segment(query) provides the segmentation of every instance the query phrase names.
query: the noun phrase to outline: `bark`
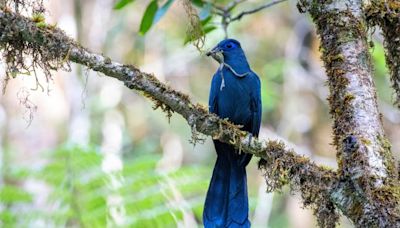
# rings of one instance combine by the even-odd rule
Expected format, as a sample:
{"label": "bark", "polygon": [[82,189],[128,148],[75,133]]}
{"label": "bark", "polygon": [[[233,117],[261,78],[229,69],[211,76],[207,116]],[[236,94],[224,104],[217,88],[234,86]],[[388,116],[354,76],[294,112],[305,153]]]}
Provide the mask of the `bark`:
{"label": "bark", "polygon": [[[390,144],[386,138],[383,130],[381,118],[378,108],[375,87],[373,80],[373,70],[367,37],[367,23],[362,6],[362,0],[334,0],[322,3],[318,1],[300,1],[300,9],[310,13],[317,27],[317,31],[321,40],[322,57],[327,72],[330,95],[328,99],[330,104],[330,113],[334,121],[333,130],[339,168],[340,181],[335,189],[334,204],[340,208],[342,212],[353,220],[358,227],[377,227],[400,226],[399,215],[398,184],[394,158],[391,152]],[[346,197],[350,192],[357,197]]]}
{"label": "bark", "polygon": [[[129,88],[137,91],[154,102],[156,108],[161,108],[169,116],[175,112],[185,118],[192,129],[194,142],[200,139],[198,133],[205,134],[223,142],[230,143],[242,151],[262,158],[259,165],[266,177],[268,190],[273,191],[288,183],[292,190],[300,193],[305,206],[313,208],[321,227],[334,227],[338,219],[337,208],[358,226],[384,226],[391,227],[400,226],[398,186],[390,145],[385,138],[376,101],[376,93],[372,78],[372,70],[366,37],[366,22],[361,10],[361,1],[330,1],[326,3],[300,1],[300,8],[309,11],[317,25],[322,42],[323,56],[326,65],[331,93],[330,100],[332,107],[331,112],[335,122],[334,131],[340,170],[336,172],[315,164],[307,158],[297,155],[293,150],[288,150],[282,142],[272,140],[266,141],[258,140],[234,125],[211,114],[201,105],[192,103],[188,96],[165,85],[152,75],[141,71],[134,66],[121,64],[113,61],[108,57],[90,52],[69,38],[60,30],[50,25],[30,19],[9,11],[0,10],[0,46],[3,52],[3,59],[8,67],[8,72],[18,69],[31,70],[35,65],[47,71],[61,69],[68,65],[70,61],[80,64],[121,81]],[[26,66],[22,60],[28,56],[33,59],[33,66]]]}

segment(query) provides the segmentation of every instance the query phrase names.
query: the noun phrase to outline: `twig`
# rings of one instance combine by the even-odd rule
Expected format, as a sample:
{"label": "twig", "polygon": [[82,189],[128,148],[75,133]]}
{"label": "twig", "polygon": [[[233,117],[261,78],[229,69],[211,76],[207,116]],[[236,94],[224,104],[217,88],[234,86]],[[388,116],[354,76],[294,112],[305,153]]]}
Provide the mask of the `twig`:
{"label": "twig", "polygon": [[235,0],[231,2],[225,7],[225,10],[229,12],[233,10],[235,7],[241,3],[245,2],[247,0]]}
{"label": "twig", "polygon": [[252,10],[244,11],[239,14],[231,19],[230,18],[230,22],[237,21],[235,20],[240,20],[243,16],[255,13],[262,10],[273,6],[282,2],[287,1],[285,0],[276,0],[261,6]]}
{"label": "twig", "polygon": [[244,15],[249,15],[270,7],[279,3],[286,1],[287,0],[276,0],[251,10],[241,12],[240,14],[234,17],[232,17],[231,11],[240,4],[244,2],[246,2],[246,0],[233,0],[225,6],[218,5],[211,1],[205,1],[206,3],[211,4],[213,10],[215,14],[221,16],[221,23],[225,36],[225,38],[228,38],[228,27],[232,21],[240,20]]}

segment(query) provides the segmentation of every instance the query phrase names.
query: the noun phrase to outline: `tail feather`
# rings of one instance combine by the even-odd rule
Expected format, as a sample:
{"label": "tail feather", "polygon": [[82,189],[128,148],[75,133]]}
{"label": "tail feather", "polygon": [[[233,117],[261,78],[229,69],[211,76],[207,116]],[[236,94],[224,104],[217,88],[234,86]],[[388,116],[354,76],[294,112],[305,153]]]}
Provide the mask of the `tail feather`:
{"label": "tail feather", "polygon": [[215,145],[218,157],[214,168],[212,177],[206,198],[203,216],[204,225],[206,228],[213,227],[250,227],[250,223],[248,219],[248,203],[247,188],[246,169],[245,169],[251,158],[251,155],[245,154],[237,154],[232,146],[215,141]]}

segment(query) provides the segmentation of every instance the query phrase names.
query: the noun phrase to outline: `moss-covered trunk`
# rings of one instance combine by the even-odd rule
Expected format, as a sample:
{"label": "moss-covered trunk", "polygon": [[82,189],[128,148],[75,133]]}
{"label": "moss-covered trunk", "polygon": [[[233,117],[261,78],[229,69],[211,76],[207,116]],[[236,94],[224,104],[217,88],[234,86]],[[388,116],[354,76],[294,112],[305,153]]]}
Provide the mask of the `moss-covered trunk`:
{"label": "moss-covered trunk", "polygon": [[[322,1],[313,1],[299,1],[299,9],[310,13],[317,27],[317,32],[321,40],[322,58],[324,62],[327,74],[330,93],[329,100],[331,115],[334,121],[333,130],[339,168],[338,173],[341,182],[332,190],[334,193],[331,198],[337,207],[359,227],[400,227],[400,222],[398,184],[397,174],[390,144],[385,136],[380,115],[377,104],[376,91],[373,79],[373,70],[367,37],[368,24],[364,10],[362,0],[344,0]],[[395,30],[385,31],[385,33],[397,32],[398,28]]]}

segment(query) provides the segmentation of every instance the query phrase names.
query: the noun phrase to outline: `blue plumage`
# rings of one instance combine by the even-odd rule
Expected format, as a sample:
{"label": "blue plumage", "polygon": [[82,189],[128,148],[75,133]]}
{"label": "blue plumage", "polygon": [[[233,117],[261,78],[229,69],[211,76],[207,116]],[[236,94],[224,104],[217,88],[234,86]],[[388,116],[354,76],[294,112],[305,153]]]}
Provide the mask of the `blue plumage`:
{"label": "blue plumage", "polygon": [[[210,112],[214,113],[223,118],[228,118],[231,122],[243,126],[243,129],[251,133],[255,136],[258,136],[261,120],[261,106],[260,83],[258,76],[251,70],[244,53],[239,42],[233,39],[227,39],[222,41],[211,51],[206,55],[211,55],[222,64],[213,77],[211,85],[209,100],[209,106]],[[203,220],[205,228],[218,227],[250,227],[250,223],[248,219],[248,204],[246,171],[246,167],[251,158],[250,154],[239,153],[231,146],[215,140],[214,143],[217,154],[217,159],[207,194],[205,204],[203,216]]]}

